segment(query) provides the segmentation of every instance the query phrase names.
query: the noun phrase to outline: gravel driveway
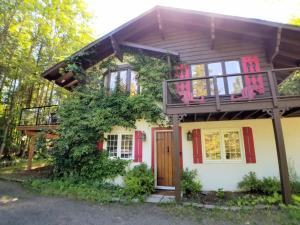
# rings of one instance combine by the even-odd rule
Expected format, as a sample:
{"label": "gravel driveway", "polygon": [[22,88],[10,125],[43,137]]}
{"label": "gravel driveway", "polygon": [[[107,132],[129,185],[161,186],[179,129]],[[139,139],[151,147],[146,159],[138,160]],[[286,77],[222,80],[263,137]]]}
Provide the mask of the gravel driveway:
{"label": "gravel driveway", "polygon": [[2,181],[0,179],[0,225],[55,225],[73,224],[84,225],[93,224],[110,225],[114,224],[123,225],[148,225],[183,224],[191,225],[197,223],[191,218],[181,218],[175,217],[156,205],[152,204],[131,204],[127,205],[117,204],[110,204],[104,205],[54,197],[46,197],[27,192],[20,184],[12,182]]}

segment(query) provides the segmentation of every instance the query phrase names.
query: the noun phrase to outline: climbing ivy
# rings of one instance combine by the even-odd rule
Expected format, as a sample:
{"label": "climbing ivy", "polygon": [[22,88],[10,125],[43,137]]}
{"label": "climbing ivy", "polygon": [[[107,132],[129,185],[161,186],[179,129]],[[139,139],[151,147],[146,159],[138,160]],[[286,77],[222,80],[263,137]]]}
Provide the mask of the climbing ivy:
{"label": "climbing ivy", "polygon": [[[162,97],[162,80],[166,78],[170,72],[170,66],[162,59],[155,59],[142,55],[129,55],[126,58],[138,74],[138,79],[139,83],[142,87],[142,93],[132,96],[121,88],[119,80],[117,80],[115,91],[110,92],[104,88],[104,74],[116,68],[116,62],[114,58],[110,58],[100,63],[90,70],[85,72],[85,76],[92,76],[88,80],[94,82],[85,82],[77,87],[69,98],[64,101],[59,110],[60,126],[58,131],[59,137],[55,142],[53,151],[55,172],[56,176],[75,176],[93,179],[101,179],[110,178],[123,173],[127,162],[119,159],[110,159],[104,154],[99,152],[96,147],[96,143],[103,134],[110,132],[114,126],[129,128],[135,128],[136,121],[143,119],[150,123],[161,124],[166,123],[164,114],[158,102]],[[100,82],[95,86],[95,81]],[[103,170],[108,171],[103,174]]]}

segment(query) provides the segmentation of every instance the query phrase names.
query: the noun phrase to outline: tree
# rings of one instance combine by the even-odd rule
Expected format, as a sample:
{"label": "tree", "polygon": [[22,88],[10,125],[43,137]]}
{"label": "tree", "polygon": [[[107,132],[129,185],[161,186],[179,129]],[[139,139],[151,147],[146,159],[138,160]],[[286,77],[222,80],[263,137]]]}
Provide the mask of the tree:
{"label": "tree", "polygon": [[0,157],[3,153],[8,154],[10,149],[20,144],[20,133],[15,130],[18,120],[21,107],[30,107],[38,105],[50,105],[53,99],[60,99],[68,94],[65,90],[56,87],[52,84],[39,76],[42,72],[81,48],[92,40],[92,33],[90,23],[92,16],[87,12],[85,0],[2,0],[0,3],[0,55],[0,121],[1,125],[0,136],[1,145],[0,150]]}

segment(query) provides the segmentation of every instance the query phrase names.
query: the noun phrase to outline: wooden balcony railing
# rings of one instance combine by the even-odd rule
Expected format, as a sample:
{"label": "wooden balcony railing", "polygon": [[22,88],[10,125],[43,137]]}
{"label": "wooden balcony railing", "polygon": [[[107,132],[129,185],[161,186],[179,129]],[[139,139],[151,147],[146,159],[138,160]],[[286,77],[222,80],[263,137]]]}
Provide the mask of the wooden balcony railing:
{"label": "wooden balcony railing", "polygon": [[57,105],[50,105],[48,106],[44,106],[29,108],[23,108],[21,111],[20,115],[19,126],[31,126],[50,125],[57,125],[59,122],[57,115],[57,111],[58,107]]}
{"label": "wooden balcony railing", "polygon": [[[241,103],[258,102],[271,102],[274,107],[277,107],[278,101],[281,99],[286,99],[300,97],[300,67],[294,67],[292,68],[276,69],[252,73],[245,73],[226,75],[220,75],[197,77],[192,78],[167,80],[163,82],[163,102],[164,112],[168,114],[172,114],[176,112],[170,108],[177,108],[176,113],[179,113],[178,108],[187,108],[191,106],[195,107],[196,106],[202,107],[209,106],[214,106],[215,110],[219,111],[222,105],[238,103],[237,105],[241,106]],[[181,113],[185,113],[189,111],[187,110]]]}

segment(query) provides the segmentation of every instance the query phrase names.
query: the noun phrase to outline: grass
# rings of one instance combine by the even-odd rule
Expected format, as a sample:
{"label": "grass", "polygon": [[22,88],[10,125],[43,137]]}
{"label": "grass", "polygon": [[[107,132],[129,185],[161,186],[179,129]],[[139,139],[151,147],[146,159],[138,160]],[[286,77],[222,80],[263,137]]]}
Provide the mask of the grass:
{"label": "grass", "polygon": [[32,164],[32,170],[30,171],[27,170],[27,160],[23,159],[15,162],[13,165],[4,167],[0,167],[0,177],[4,178],[13,179],[18,179],[25,180],[30,179],[34,177],[42,177],[45,173],[45,171],[41,171],[49,165],[49,160],[45,159],[33,159]]}
{"label": "grass", "polygon": [[278,225],[300,225],[300,208],[294,206],[284,207],[284,206],[279,209],[263,209],[240,210],[236,211],[216,209],[202,209],[190,206],[180,206],[173,204],[160,204],[161,208],[165,211],[179,218],[184,218],[188,217],[192,218],[200,224],[208,224],[221,225],[246,224],[252,224],[263,225],[267,224]]}
{"label": "grass", "polygon": [[34,179],[25,183],[25,186],[30,189],[41,194],[51,196],[60,196],[67,197],[80,200],[85,200],[95,202],[99,202],[103,203],[112,202],[115,197],[119,199],[124,196],[123,191],[120,187],[111,185],[94,182],[79,182],[74,180],[66,179],[59,179],[54,180],[46,179]]}

